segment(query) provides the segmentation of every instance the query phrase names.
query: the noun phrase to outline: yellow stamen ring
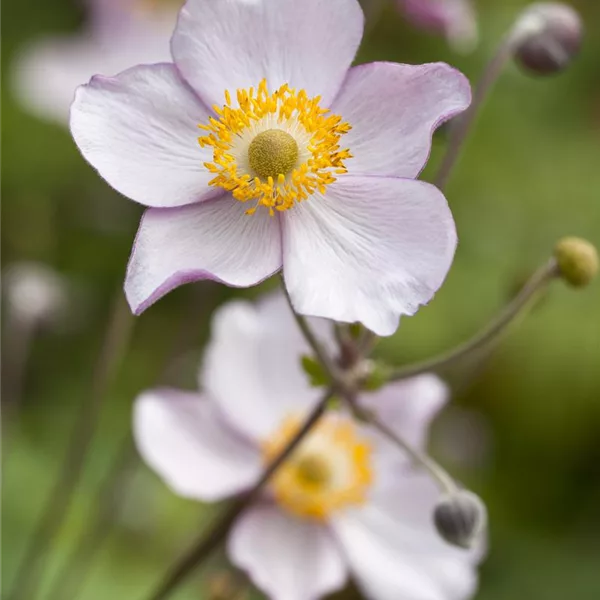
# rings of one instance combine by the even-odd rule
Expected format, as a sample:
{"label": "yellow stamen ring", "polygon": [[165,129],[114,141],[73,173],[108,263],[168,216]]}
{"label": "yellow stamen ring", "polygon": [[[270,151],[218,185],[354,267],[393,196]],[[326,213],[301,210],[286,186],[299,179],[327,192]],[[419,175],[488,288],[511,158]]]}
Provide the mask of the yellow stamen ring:
{"label": "yellow stamen ring", "polygon": [[[368,441],[361,436],[355,425],[348,418],[330,415],[317,425],[273,476],[270,486],[276,501],[282,508],[299,517],[322,520],[345,507],[364,503],[373,479],[372,450]],[[263,454],[266,463],[270,462],[287,444],[301,426],[301,419],[288,418],[274,435],[263,444]]]}
{"label": "yellow stamen ring", "polygon": [[320,97],[309,98],[305,90],[296,91],[285,84],[271,94],[268,90],[264,78],[256,89],[237,89],[237,108],[233,108],[231,94],[225,90],[225,105],[212,107],[217,116],[209,118],[209,123],[198,125],[208,133],[198,139],[200,146],[213,148],[213,161],[203,164],[215,176],[209,184],[231,192],[234,198],[242,202],[255,201],[255,205],[246,212],[252,215],[258,206],[266,206],[270,212],[286,210],[317,192],[324,193],[326,186],[336,181],[336,176],[347,172],[345,161],[352,156],[348,149],[340,149],[340,138],[352,128],[338,116],[319,106]]}

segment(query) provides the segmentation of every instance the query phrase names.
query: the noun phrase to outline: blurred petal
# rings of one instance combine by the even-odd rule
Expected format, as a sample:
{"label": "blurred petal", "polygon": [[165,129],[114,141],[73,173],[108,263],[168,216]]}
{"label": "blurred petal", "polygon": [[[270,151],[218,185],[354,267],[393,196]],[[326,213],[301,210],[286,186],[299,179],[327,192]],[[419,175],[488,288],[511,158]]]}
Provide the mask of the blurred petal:
{"label": "blurred petal", "polygon": [[223,104],[225,88],[234,93],[239,88],[256,87],[264,77],[272,91],[287,82],[291,87],[305,89],[309,97],[320,95],[325,106],[331,101],[338,90],[359,46],[363,27],[363,15],[357,0],[232,0],[188,0],[181,13],[172,42],[173,57],[182,74],[209,106]]}
{"label": "blurred petal", "polygon": [[148,209],[143,216],[129,263],[125,284],[127,299],[133,311],[138,314],[174,288],[185,283],[205,279],[211,279],[236,287],[247,287],[255,285],[275,273],[281,266],[281,245],[278,219],[263,214],[250,216],[245,214],[246,206],[227,195],[213,201],[172,209]]}
{"label": "blurred petal", "polygon": [[395,478],[395,488],[382,489],[371,503],[333,518],[333,526],[356,578],[366,596],[380,600],[462,600],[474,594],[477,584],[477,575],[474,565],[481,559],[481,550],[469,551],[458,549],[444,542],[438,535],[433,526],[432,513],[439,491],[427,475],[406,475]]}
{"label": "blurred petal", "polygon": [[447,401],[449,396],[449,390],[446,384],[438,377],[432,374],[425,374],[416,377],[388,384],[376,392],[362,395],[359,400],[363,406],[374,411],[378,416],[382,420],[411,445],[418,448],[425,448],[427,441],[428,431],[432,421]]}
{"label": "blurred petal", "polygon": [[77,87],[84,84],[95,74],[113,75],[136,64],[147,64],[170,61],[169,42],[176,19],[175,6],[162,10],[140,11],[135,0],[92,0],[90,4],[91,16],[85,30],[74,36],[52,37],[42,38],[27,45],[14,61],[11,76],[16,95],[28,110],[42,118],[54,120],[66,126],[69,121],[69,110]]}
{"label": "blurred petal", "polygon": [[430,152],[432,134],[439,125],[463,111],[469,106],[471,97],[469,81],[460,72],[443,63],[411,65],[378,62],[355,67],[350,70],[340,93],[333,104],[332,111],[350,123],[352,129],[340,140],[344,148],[348,147],[354,156],[346,162],[350,174],[391,176],[415,179],[426,163]]}
{"label": "blurred petal", "polygon": [[466,52],[472,51],[478,42],[478,31],[475,13],[471,0],[398,0],[407,18],[417,27],[445,34],[451,44],[456,50]]}
{"label": "blurred petal", "polygon": [[397,328],[400,314],[415,314],[420,305],[429,301],[442,283],[451,265],[456,245],[456,235],[451,213],[441,192],[431,185],[419,181],[389,178],[344,176],[327,188],[326,196],[316,195],[282,214],[285,283],[297,311],[302,314],[324,317],[345,322],[359,321],[378,335],[391,335]]}
{"label": "blurred petal", "polygon": [[228,543],[228,554],[233,564],[247,572],[255,585],[271,598],[278,600],[314,600],[343,587],[347,577],[346,564],[328,530],[322,525],[310,520],[303,520],[287,515],[272,505],[250,506],[235,524]]}
{"label": "blurred petal", "polygon": [[303,415],[313,407],[323,392],[310,386],[301,366],[301,356],[310,352],[308,347],[295,322],[282,294],[272,294],[256,305],[247,302],[237,301],[230,302],[218,309],[213,318],[211,340],[206,349],[202,372],[201,384],[217,402],[231,424],[250,438],[258,440],[265,439],[278,428],[285,417],[291,415]]}
{"label": "blurred petal", "polygon": [[114,77],[93,77],[89,84],[78,88],[71,111],[71,128],[73,136],[82,154],[109,184],[122,194],[146,206],[171,207],[192,203],[215,196],[219,192],[208,185],[213,176],[202,164],[213,159],[211,150],[201,148],[198,142],[198,124],[207,120],[210,113],[180,77],[175,67],[169,63],[134,67]]}
{"label": "blurred petal", "polygon": [[241,491],[251,486],[261,474],[262,464],[259,452],[240,438],[220,419],[214,404],[197,394],[170,389],[159,389],[146,392],[137,398],[134,409],[134,435],[139,452],[150,467],[154,469],[178,495],[206,501],[214,501]]}

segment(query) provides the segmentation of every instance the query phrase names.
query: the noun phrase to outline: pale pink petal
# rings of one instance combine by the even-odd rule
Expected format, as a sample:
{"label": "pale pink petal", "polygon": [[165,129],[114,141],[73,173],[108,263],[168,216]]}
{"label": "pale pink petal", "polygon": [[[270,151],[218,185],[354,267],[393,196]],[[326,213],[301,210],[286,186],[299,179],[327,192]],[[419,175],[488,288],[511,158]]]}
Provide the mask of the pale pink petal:
{"label": "pale pink petal", "polygon": [[342,587],[347,579],[346,565],[329,531],[321,524],[313,521],[299,519],[282,512],[273,505],[260,505],[249,508],[237,521],[229,538],[228,553],[233,564],[247,572],[255,585],[273,600],[315,600]]}
{"label": "pale pink petal", "polygon": [[142,218],[128,267],[125,285],[126,296],[133,311],[138,314],[177,286],[202,279],[211,279],[236,287],[247,287],[255,285],[275,273],[281,266],[281,247],[279,221],[276,217],[271,218],[263,213],[252,216],[245,214],[246,206],[227,195],[218,199],[184,207],[168,209],[148,209]]}
{"label": "pale pink petal", "polygon": [[391,335],[397,328],[400,315],[415,313],[420,305],[429,301],[442,283],[451,265],[456,245],[456,232],[450,211],[442,193],[433,186],[419,181],[391,178],[346,176],[329,186],[324,197],[316,195],[282,214],[285,283],[297,311],[302,314],[324,317],[345,322],[359,321],[378,335]]}
{"label": "pale pink petal", "polygon": [[[236,429],[252,439],[265,439],[277,429],[285,418],[292,415],[302,418],[315,404],[324,391],[310,386],[301,366],[301,356],[310,351],[294,320],[282,294],[272,294],[257,304],[240,301],[231,302],[221,307],[214,315],[210,342],[205,351],[201,380],[201,384],[217,402],[229,421]],[[332,338],[323,336],[326,341]]]}
{"label": "pale pink petal", "polygon": [[439,492],[427,475],[400,474],[395,480],[395,487],[379,490],[376,498],[363,507],[350,510],[333,518],[333,526],[358,583],[368,597],[383,600],[462,600],[472,597],[478,583],[475,565],[481,558],[481,550],[468,551],[455,548],[442,540],[434,529],[432,513]]}
{"label": "pale pink petal", "polygon": [[413,447],[424,449],[427,442],[430,424],[448,400],[449,394],[449,388],[440,378],[432,374],[426,374],[386,385],[376,392],[363,394],[360,398],[360,402],[364,407],[374,411],[380,418]]}
{"label": "pale pink petal", "polygon": [[353,157],[345,162],[350,174],[374,175],[415,178],[426,164],[430,151],[432,134],[437,127],[450,118],[465,110],[469,105],[471,96],[469,82],[460,72],[443,63],[412,65],[379,62],[357,66],[350,70],[342,88],[333,105],[332,111],[340,116],[352,126],[351,131],[344,135],[340,143],[351,150]]}
{"label": "pale pink petal", "polygon": [[156,389],[144,393],[135,401],[133,429],[138,450],[148,465],[157,472],[176,493],[186,497],[207,501],[214,501],[241,491],[253,485],[260,475],[262,468],[262,463],[259,451],[237,436],[221,419],[213,402],[197,394],[170,389]]}
{"label": "pale pink petal", "polygon": [[291,87],[305,89],[309,96],[320,95],[325,106],[334,98],[355,55],[362,35],[363,15],[357,0],[220,0],[188,0],[181,13],[172,42],[172,51],[175,62],[188,82],[193,86],[208,105],[223,105],[225,88],[235,95],[236,89],[254,87],[265,77],[271,91],[288,82]]}
{"label": "pale pink petal", "polygon": [[198,124],[207,121],[209,112],[179,75],[176,68],[169,63],[134,67],[114,77],[93,77],[89,84],[78,88],[71,110],[71,132],[82,154],[109,184],[126,196],[146,206],[169,207],[187,204],[213,197],[221,191],[208,185],[213,176],[202,164],[213,159],[209,149],[202,149],[198,142],[199,133]]}

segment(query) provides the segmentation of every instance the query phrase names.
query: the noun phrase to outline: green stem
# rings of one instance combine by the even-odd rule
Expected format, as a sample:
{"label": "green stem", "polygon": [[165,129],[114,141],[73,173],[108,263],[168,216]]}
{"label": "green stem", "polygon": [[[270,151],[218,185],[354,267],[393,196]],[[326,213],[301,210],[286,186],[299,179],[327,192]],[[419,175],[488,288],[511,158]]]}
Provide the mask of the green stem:
{"label": "green stem", "polygon": [[344,387],[344,382],[342,374],[340,370],[326,351],[312,330],[305,317],[297,313],[293,305],[282,276],[281,283],[284,295],[296,322],[306,340],[332,382],[339,387]]}
{"label": "green stem", "polygon": [[390,376],[391,382],[404,379],[428,372],[440,370],[461,361],[466,356],[474,353],[497,340],[501,335],[530,302],[532,298],[545,289],[552,280],[558,276],[558,269],[555,259],[550,259],[545,265],[538,269],[513,300],[481,331],[468,341],[449,351],[429,359],[397,369]]}
{"label": "green stem", "polygon": [[18,568],[14,581],[12,591],[9,595],[10,600],[29,600],[34,597],[40,585],[45,564],[49,557],[48,549],[61,529],[73,500],[98,423],[105,396],[108,388],[121,364],[131,337],[134,320],[122,296],[120,287],[115,298],[104,341],[95,368],[90,397],[88,401],[84,401],[71,433],[65,456],[53,488]]}
{"label": "green stem", "polygon": [[467,110],[456,119],[450,130],[448,146],[434,182],[439,189],[443,190],[447,184],[453,169],[461,154],[464,143],[479,112],[489,92],[499,77],[513,52],[515,37],[511,31],[501,42],[495,53],[486,66],[481,77],[474,90],[471,104]]}

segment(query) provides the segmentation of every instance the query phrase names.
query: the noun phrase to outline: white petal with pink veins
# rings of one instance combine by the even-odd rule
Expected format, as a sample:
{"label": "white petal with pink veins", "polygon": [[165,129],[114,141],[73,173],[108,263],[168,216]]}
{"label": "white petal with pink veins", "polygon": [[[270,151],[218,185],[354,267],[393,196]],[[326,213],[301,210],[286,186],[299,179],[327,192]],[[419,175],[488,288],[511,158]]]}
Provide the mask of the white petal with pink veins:
{"label": "white petal with pink veins", "polygon": [[247,287],[255,285],[275,273],[281,266],[281,248],[279,219],[262,213],[251,216],[246,214],[246,205],[227,196],[218,199],[178,208],[166,209],[148,209],[142,218],[128,267],[125,284],[126,296],[133,311],[138,314],[171,290],[182,284],[204,279],[211,279],[236,287]]}
{"label": "white petal with pink veins", "polygon": [[447,120],[465,110],[470,105],[471,95],[469,82],[460,72],[443,63],[412,65],[379,62],[356,66],[350,70],[342,88],[331,109],[353,127],[341,140],[342,147],[349,148],[354,157],[346,161],[349,173],[360,175],[373,175],[415,178],[426,164],[431,148],[431,140],[434,130]]}
{"label": "white petal with pink veins", "polygon": [[283,213],[283,257],[285,282],[296,310],[301,314],[324,317],[345,322],[359,321],[378,335],[391,335],[397,328],[400,314],[413,315],[420,305],[429,301],[442,283],[451,265],[456,245],[456,232],[450,211],[442,193],[431,185],[418,181],[392,178],[344,176],[328,187],[324,196],[316,195]]}
{"label": "white petal with pink veins", "polygon": [[208,185],[213,176],[202,164],[213,159],[210,150],[201,148],[198,142],[199,133],[198,124],[206,121],[210,113],[179,75],[177,70],[171,63],[134,67],[114,77],[93,77],[89,84],[78,87],[71,110],[71,132],[82,154],[109,184],[122,194],[146,206],[171,207],[188,204],[214,197],[220,191]]}
{"label": "white petal with pink veins", "polygon": [[305,89],[309,97],[320,95],[326,107],[338,90],[358,48],[362,36],[363,16],[357,0],[188,0],[181,13],[172,42],[173,58],[183,75],[208,105],[223,104],[226,88],[234,95],[237,88],[256,87],[264,77],[272,91],[287,82],[291,87]]}

